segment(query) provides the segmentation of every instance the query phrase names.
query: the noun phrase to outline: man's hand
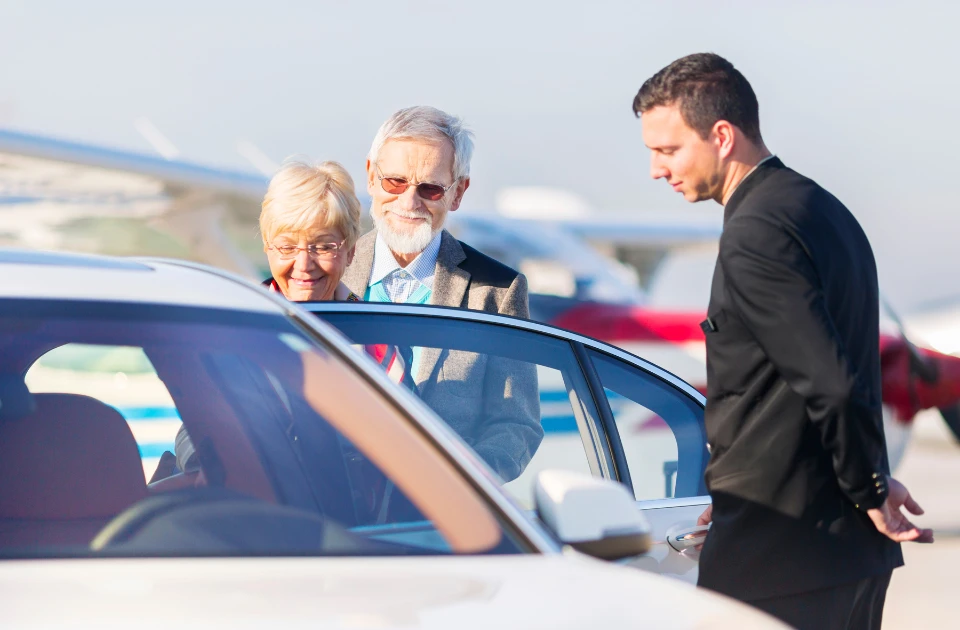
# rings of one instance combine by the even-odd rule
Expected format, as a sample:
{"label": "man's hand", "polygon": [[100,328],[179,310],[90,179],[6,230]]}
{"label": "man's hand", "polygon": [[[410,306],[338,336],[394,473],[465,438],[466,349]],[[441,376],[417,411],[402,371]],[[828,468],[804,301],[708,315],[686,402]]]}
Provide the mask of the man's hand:
{"label": "man's hand", "polygon": [[[712,521],[712,504],[710,504],[698,518],[697,521],[697,525],[700,526],[709,525]],[[703,542],[693,548],[697,551],[701,551],[703,547]]]}
{"label": "man's hand", "polygon": [[712,521],[712,504],[710,504],[698,518],[697,525],[709,525]]}
{"label": "man's hand", "polygon": [[878,531],[896,542],[906,542],[911,541],[925,543],[930,543],[934,541],[932,529],[920,529],[913,525],[901,511],[900,507],[905,507],[911,514],[922,515],[924,511],[900,482],[890,476],[888,485],[889,493],[885,503],[878,508],[867,510],[868,514]]}

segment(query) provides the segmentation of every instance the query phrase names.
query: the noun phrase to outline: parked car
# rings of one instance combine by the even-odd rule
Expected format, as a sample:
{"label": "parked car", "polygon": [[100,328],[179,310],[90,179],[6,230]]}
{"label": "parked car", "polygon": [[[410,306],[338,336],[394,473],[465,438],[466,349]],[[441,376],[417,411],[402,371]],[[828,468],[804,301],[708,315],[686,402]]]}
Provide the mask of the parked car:
{"label": "parked car", "polygon": [[[187,264],[0,250],[0,538],[0,614],[4,627],[317,625],[327,627],[624,627],[782,627],[777,622],[741,604],[663,577],[591,558],[588,554],[626,562],[648,547],[651,568],[661,562],[648,525],[619,480],[627,481],[628,450],[584,453],[591,475],[556,469],[539,471],[529,514],[508,498],[489,469],[416,395],[393,384],[380,368],[321,320],[248,282]],[[695,393],[649,366],[649,387],[665,387],[658,413],[673,423],[669,405],[683,404],[678,431],[695,431],[700,405]],[[578,407],[573,416],[611,439],[610,410],[586,398],[600,390],[579,382],[567,392]],[[693,475],[704,455],[693,439],[678,439],[676,494],[701,494]],[[609,364],[613,389],[623,368],[601,347],[568,340],[568,346],[597,366]],[[182,422],[200,465],[195,469],[174,463],[169,451]],[[655,531],[658,510],[646,510]],[[570,367],[564,376],[587,378]]]}

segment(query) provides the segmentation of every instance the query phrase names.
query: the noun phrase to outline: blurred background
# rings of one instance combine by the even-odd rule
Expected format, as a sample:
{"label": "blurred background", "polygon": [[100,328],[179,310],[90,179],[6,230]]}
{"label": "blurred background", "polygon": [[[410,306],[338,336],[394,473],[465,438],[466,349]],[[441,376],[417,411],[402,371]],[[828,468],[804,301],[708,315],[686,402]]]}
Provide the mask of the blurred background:
{"label": "blurred background", "polygon": [[[753,2],[461,2],[190,2],[138,3],[5,0],[0,11],[0,126],[155,155],[256,173],[294,154],[341,161],[360,182],[366,153],[379,124],[399,107],[426,102],[464,117],[476,133],[476,155],[463,213],[491,211],[503,187],[546,186],[573,191],[599,213],[630,213],[642,210],[720,214],[717,206],[689,207],[663,183],[648,179],[648,160],[630,104],[642,81],[674,58],[696,51],[714,51],[731,59],[748,77],[759,97],[765,142],[783,161],[823,184],[843,200],[861,220],[875,248],[885,291],[897,308],[908,310],[952,292],[960,255],[954,243],[960,222],[953,193],[954,149],[960,145],[960,128],[949,122],[960,106],[955,27],[960,18],[960,6],[944,2],[807,2],[802,5]],[[148,237],[125,235],[122,216],[101,227],[114,243]],[[148,140],[153,130],[168,142]]]}
{"label": "blurred background", "polygon": [[[266,274],[255,218],[271,171],[289,155],[338,160],[350,170],[365,201],[364,158],[379,124],[397,108],[426,103],[462,116],[477,135],[471,186],[453,225],[465,239],[521,268],[545,296],[703,310],[722,209],[711,202],[691,206],[649,174],[649,158],[630,104],[642,81],[677,57],[709,50],[729,58],[750,80],[760,100],[762,131],[768,147],[789,165],[834,192],[860,219],[874,247],[884,295],[920,341],[946,355],[960,354],[959,217],[953,185],[960,128],[950,118],[960,109],[960,73],[956,73],[958,5],[944,2],[612,2],[382,2],[85,2],[4,0],[0,10],[0,245],[135,255],[164,255],[202,260],[255,277]],[[959,555],[960,517],[950,485],[960,470],[953,435],[938,414],[919,415],[903,468],[944,533],[934,547],[908,549],[908,566],[894,581],[888,627],[943,627],[949,595],[940,591]],[[546,253],[534,237],[546,228],[561,230]],[[549,300],[541,304],[546,320],[558,313]],[[942,475],[923,467],[940,460]],[[918,609],[933,616],[915,624]]]}

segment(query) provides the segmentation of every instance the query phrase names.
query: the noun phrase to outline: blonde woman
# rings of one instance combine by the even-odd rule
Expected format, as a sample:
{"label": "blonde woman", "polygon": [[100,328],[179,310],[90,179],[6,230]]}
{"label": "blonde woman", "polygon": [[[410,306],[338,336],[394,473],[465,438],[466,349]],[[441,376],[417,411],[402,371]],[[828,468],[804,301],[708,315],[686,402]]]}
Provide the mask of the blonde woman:
{"label": "blonde woman", "polygon": [[293,301],[359,300],[339,281],[353,258],[355,245],[359,236],[361,207],[355,193],[354,181],[338,162],[328,161],[313,165],[300,161],[287,161],[272,178],[263,201],[259,224],[271,275],[263,284]]}
{"label": "blonde woman", "polygon": [[[300,161],[287,161],[272,178],[263,201],[259,224],[271,275],[262,285],[292,301],[360,300],[339,281],[352,260],[355,244],[359,236],[361,205],[355,194],[354,181],[338,162],[328,161],[313,165]],[[185,473],[194,474],[200,470],[194,447],[185,427],[181,427],[176,437],[175,448],[177,467]],[[381,360],[391,348],[381,349],[375,360]],[[201,476],[196,483],[204,484]],[[371,353],[374,347],[366,350]]]}

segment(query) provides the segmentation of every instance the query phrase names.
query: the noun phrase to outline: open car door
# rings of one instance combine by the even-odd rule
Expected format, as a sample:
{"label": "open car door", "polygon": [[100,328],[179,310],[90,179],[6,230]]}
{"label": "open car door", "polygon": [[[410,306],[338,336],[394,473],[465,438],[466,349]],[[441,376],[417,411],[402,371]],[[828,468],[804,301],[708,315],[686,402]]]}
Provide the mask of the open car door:
{"label": "open car door", "polygon": [[702,478],[708,458],[703,421],[704,399],[694,388],[659,368],[612,346],[556,328],[525,320],[451,308],[388,304],[323,302],[304,305],[359,346],[396,348],[399,355],[410,357],[404,366],[414,374],[418,394],[499,476],[505,491],[526,510],[534,511],[534,485],[537,473],[550,468],[577,471],[622,482],[631,490],[653,528],[654,544],[649,554],[628,561],[641,568],[695,582],[698,566],[694,544],[703,540],[695,530],[696,520],[710,502]]}

